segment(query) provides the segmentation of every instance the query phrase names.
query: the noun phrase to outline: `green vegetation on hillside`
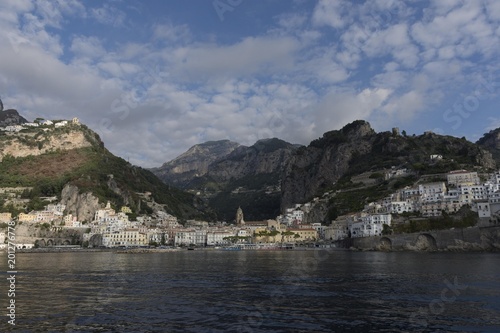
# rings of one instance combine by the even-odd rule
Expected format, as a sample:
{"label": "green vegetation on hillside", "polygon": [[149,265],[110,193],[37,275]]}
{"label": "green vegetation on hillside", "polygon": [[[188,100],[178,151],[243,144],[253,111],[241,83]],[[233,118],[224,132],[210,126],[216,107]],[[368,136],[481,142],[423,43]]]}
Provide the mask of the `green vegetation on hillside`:
{"label": "green vegetation on hillside", "polygon": [[456,215],[450,215],[444,212],[443,211],[443,216],[424,219],[417,219],[411,220],[404,224],[398,225],[392,228],[393,233],[411,233],[436,230],[442,230],[454,228],[464,228],[476,225],[478,219],[477,214],[466,207],[463,207]]}
{"label": "green vegetation on hillside", "polygon": [[398,189],[413,185],[417,178],[414,176],[401,177],[388,181],[382,181],[376,185],[372,186],[365,186],[361,183],[352,183],[349,176],[345,176],[333,187],[333,191],[338,191],[336,195],[329,200],[328,205],[329,208],[327,217],[328,221],[334,220],[339,216],[350,213],[358,212],[362,210],[366,204],[377,201],[386,197]]}
{"label": "green vegetation on hillside", "polygon": [[42,196],[56,196],[60,198],[63,187],[68,183],[78,186],[81,192],[91,192],[103,203],[111,201],[116,208],[127,203],[135,213],[146,213],[150,210],[137,193],[151,192],[151,196],[155,202],[164,205],[166,211],[180,218],[200,218],[205,217],[193,204],[202,204],[192,195],[162,183],[157,177],[148,170],[132,165],[123,159],[115,156],[105,149],[97,134],[82,126],[85,135],[89,141],[93,143],[92,147],[50,152],[42,155],[15,158],[11,156],[5,156],[0,166],[0,187],[33,187],[31,198]]}

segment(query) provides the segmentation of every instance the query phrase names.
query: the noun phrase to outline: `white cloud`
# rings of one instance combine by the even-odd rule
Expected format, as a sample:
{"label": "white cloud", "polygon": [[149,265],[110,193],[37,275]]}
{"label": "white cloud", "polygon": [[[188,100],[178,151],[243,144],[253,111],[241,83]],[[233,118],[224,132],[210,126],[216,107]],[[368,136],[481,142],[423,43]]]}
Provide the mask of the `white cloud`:
{"label": "white cloud", "polygon": [[[420,2],[375,0],[362,2],[340,1],[321,1],[309,11],[288,10],[285,14],[268,15],[271,19],[259,23],[259,30],[232,31],[229,20],[218,30],[200,32],[206,25],[148,12],[141,6],[141,21],[134,15],[126,16],[127,6],[120,2],[107,3],[98,8],[83,8],[84,2],[71,1],[66,3],[18,1],[0,3],[0,69],[0,89],[6,103],[28,117],[65,118],[77,116],[100,133],[107,147],[115,153],[143,166],[157,166],[181,153],[191,145],[208,140],[229,139],[249,145],[264,137],[279,137],[291,142],[306,144],[326,131],[339,128],[356,119],[367,119],[384,131],[402,121],[409,124],[422,122],[434,111],[474,92],[480,75],[490,72],[489,83],[497,80],[500,31],[498,25],[500,7],[494,2],[435,1],[425,9]],[[93,24],[91,29],[83,29],[69,19],[92,18],[113,28]],[[488,88],[480,106],[486,106],[486,100],[496,98],[498,89]],[[244,13],[243,5],[233,15]],[[140,29],[135,35],[132,26]]]}
{"label": "white cloud", "polygon": [[81,57],[93,59],[102,57],[106,52],[103,46],[101,41],[96,37],[77,36],[73,38],[70,49],[75,55],[77,57]]}
{"label": "white cloud", "polygon": [[105,3],[102,7],[90,9],[90,17],[94,18],[98,22],[102,24],[111,26],[116,27],[122,27],[126,19],[126,15],[125,12],[115,7]]}
{"label": "white cloud", "polygon": [[191,33],[188,26],[186,24],[178,25],[174,25],[170,22],[168,23],[158,24],[153,27],[153,40],[162,40],[172,42],[182,41],[182,42],[186,43],[191,40]]}
{"label": "white cloud", "polygon": [[486,132],[500,128],[500,118],[494,117],[488,117],[488,120],[489,124],[485,129]]}
{"label": "white cloud", "polygon": [[333,91],[326,95],[317,106],[314,116],[314,129],[316,136],[320,136],[324,132],[334,129],[339,129],[346,124],[355,120],[364,119],[370,119],[384,103],[391,94],[390,90],[381,88],[371,89],[366,88],[360,92],[355,92],[350,90],[346,91]]}
{"label": "white cloud", "polygon": [[350,22],[351,7],[349,2],[342,0],[320,0],[316,6],[313,15],[312,19],[314,24],[319,25],[326,25],[330,26],[334,28],[341,28]]}
{"label": "white cloud", "polygon": [[221,77],[248,75],[260,72],[266,71],[266,74],[278,71],[289,70],[293,68],[294,53],[300,48],[298,41],[292,38],[254,37],[248,37],[238,43],[227,46],[221,46],[213,44],[209,45],[197,45],[176,50],[174,66],[181,76],[187,74],[189,79],[200,78],[206,78],[214,76],[223,76]]}

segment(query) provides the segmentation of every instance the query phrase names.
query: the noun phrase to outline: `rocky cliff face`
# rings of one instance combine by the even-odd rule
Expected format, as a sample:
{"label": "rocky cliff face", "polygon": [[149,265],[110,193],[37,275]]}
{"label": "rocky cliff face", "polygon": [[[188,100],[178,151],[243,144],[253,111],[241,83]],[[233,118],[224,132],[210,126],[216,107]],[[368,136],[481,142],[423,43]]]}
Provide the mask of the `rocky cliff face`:
{"label": "rocky cliff face", "polygon": [[89,192],[85,193],[79,193],[79,188],[71,184],[67,184],[63,189],[61,193],[61,203],[66,205],[66,212],[72,214],[77,217],[79,221],[92,221],[94,217],[95,211],[100,209],[99,200]]}
{"label": "rocky cliff face", "polygon": [[43,136],[39,136],[35,133],[16,133],[12,135],[8,135],[0,140],[0,162],[6,154],[14,157],[37,156],[51,151],[62,150],[68,150],[86,147],[90,147],[92,144],[81,130],[72,130],[67,132],[59,133],[53,135],[49,132],[44,134]]}
{"label": "rocky cliff face", "polygon": [[333,131],[325,133],[322,138],[314,141],[307,147],[301,148],[294,153],[288,161],[283,171],[281,188],[282,192],[282,207],[289,207],[294,203],[300,202],[315,195],[321,189],[332,185],[349,170],[350,162],[354,156],[366,155],[371,151],[373,138],[375,133],[368,123],[363,121],[359,121],[349,125],[338,131]]}
{"label": "rocky cliff face", "polygon": [[250,147],[240,146],[225,158],[211,164],[208,169],[207,175],[220,182],[226,182],[232,179],[240,179],[247,176],[262,174],[280,173],[284,165],[292,154],[296,149],[294,145],[278,139],[277,138],[260,140]]}
{"label": "rocky cliff face", "polygon": [[500,128],[491,131],[487,133],[479,140],[477,142],[478,145],[491,152],[493,156],[499,164],[500,162]]}
{"label": "rocky cliff face", "polygon": [[207,174],[209,166],[213,163],[227,156],[241,145],[227,140],[221,140],[219,141],[211,141],[193,146],[187,151],[173,160],[163,164],[162,167],[151,169],[152,172],[165,182],[175,185],[181,188],[186,188],[191,180],[196,177],[201,177]]}
{"label": "rocky cliff face", "polygon": [[20,125],[28,122],[26,119],[19,115],[18,111],[13,109],[9,109],[4,111],[0,111],[0,127],[4,127],[12,125]]}

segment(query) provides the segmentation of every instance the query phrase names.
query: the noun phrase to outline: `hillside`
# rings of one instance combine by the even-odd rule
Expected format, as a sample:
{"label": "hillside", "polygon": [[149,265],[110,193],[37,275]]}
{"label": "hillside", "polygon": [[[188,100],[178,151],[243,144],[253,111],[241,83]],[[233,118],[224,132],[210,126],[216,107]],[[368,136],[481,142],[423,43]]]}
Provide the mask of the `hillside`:
{"label": "hillside", "polygon": [[[33,199],[30,208],[34,208],[39,197],[57,196],[60,200],[68,201],[67,195],[76,195],[69,188],[77,189],[77,196],[91,193],[101,205],[109,201],[116,207],[128,204],[134,213],[144,213],[151,212],[151,208],[146,204],[145,196],[138,193],[152,192],[150,198],[162,205],[166,211],[182,219],[200,217],[204,217],[201,208],[203,204],[192,195],[162,183],[156,176],[149,171],[132,165],[121,158],[115,156],[107,150],[97,134],[84,125],[71,123],[65,126],[57,128],[46,126],[25,129],[17,133],[3,133],[0,137],[0,187],[33,187],[30,193],[25,193],[23,197]],[[81,212],[86,220],[91,219],[93,206],[81,207]]]}
{"label": "hillside", "polygon": [[[325,192],[356,185],[351,182],[351,178],[365,172],[376,172],[393,167],[407,168],[415,172],[416,176],[413,181],[424,175],[439,174],[459,169],[467,169],[473,171],[485,172],[497,168],[491,153],[477,145],[464,139],[439,135],[430,132],[417,136],[408,136],[390,132],[376,133],[366,121],[356,121],[339,130],[325,133],[322,137],[311,142],[309,146],[299,149],[292,155],[283,171],[282,178],[282,208],[289,207],[295,203],[305,202],[316,196],[320,196]],[[343,198],[334,199],[325,210],[339,204],[340,199],[348,203],[357,200],[361,206],[378,195],[382,196],[402,184],[382,183],[375,186],[351,192]],[[440,155],[442,159],[431,160],[431,155]],[[341,214],[347,212],[342,208]],[[405,185],[412,185],[411,181]]]}

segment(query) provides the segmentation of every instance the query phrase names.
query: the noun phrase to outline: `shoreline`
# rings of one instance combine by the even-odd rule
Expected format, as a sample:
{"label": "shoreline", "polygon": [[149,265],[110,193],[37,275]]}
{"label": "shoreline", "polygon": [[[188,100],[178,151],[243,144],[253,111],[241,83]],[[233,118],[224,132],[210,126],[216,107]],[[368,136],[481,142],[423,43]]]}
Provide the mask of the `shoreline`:
{"label": "shoreline", "polygon": [[397,249],[391,249],[359,248],[354,247],[348,248],[325,248],[319,247],[313,248],[303,247],[305,248],[283,249],[247,249],[235,250],[208,248],[196,248],[192,250],[185,248],[160,249],[150,248],[131,248],[127,249],[111,248],[74,248],[68,249],[50,248],[24,249],[16,251],[16,254],[35,253],[67,253],[90,252],[98,253],[99,252],[110,252],[118,254],[139,254],[160,253],[183,252],[198,252],[202,251],[217,252],[284,252],[309,251],[323,251],[346,252],[372,252],[395,253],[408,253],[412,252],[417,253],[500,253],[500,249],[494,248],[483,249],[477,248],[472,248],[466,249],[462,248],[430,249],[405,249],[401,248]]}

